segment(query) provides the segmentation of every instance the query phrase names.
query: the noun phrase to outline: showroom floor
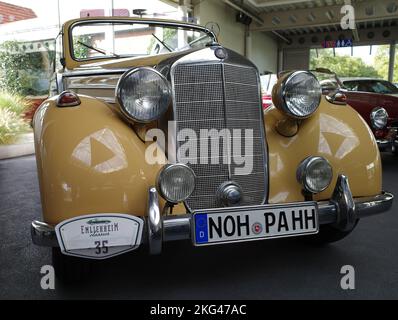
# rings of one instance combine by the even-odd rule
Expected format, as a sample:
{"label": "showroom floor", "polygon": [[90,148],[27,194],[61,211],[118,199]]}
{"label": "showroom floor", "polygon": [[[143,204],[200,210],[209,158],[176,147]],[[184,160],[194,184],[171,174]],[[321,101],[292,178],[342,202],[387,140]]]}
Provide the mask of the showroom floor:
{"label": "showroom floor", "polygon": [[[195,249],[188,243],[167,244],[163,254],[158,257],[127,255],[98,263],[91,275],[85,282],[74,286],[63,286],[57,282],[55,290],[42,290],[40,284],[40,267],[51,263],[49,249],[37,247],[31,244],[29,227],[31,220],[40,218],[40,202],[34,156],[0,161],[0,299],[15,298],[29,299],[88,298],[163,299],[286,299],[318,298],[323,299],[398,298],[398,201],[389,213],[363,220],[352,235],[339,243],[321,248],[308,246],[294,239],[257,242]],[[389,154],[383,154],[385,189],[398,195],[398,159]],[[340,270],[343,265],[353,265],[356,272],[356,290],[345,291],[340,288]]]}

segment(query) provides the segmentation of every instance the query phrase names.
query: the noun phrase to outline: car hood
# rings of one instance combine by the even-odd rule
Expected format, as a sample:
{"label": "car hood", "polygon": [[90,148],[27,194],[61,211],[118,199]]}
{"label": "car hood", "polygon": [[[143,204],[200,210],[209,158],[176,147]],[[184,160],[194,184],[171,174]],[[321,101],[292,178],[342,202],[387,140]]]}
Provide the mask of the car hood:
{"label": "car hood", "polygon": [[[170,79],[171,66],[179,61],[199,62],[208,61],[220,61],[214,53],[216,47],[221,47],[218,45],[215,47],[209,47],[183,51],[174,53],[162,54],[154,56],[124,58],[84,64],[77,68],[65,71],[63,75],[64,79],[64,90],[72,90],[77,93],[96,97],[112,103],[115,102],[115,90],[120,78],[127,70],[139,67],[151,67],[156,69],[168,79]],[[224,47],[227,56],[227,60],[232,63],[249,65],[256,69],[254,64],[237,53]]]}
{"label": "car hood", "polygon": [[79,67],[72,70],[75,71],[83,71],[98,70],[105,69],[103,70],[122,69],[127,69],[139,66],[149,66],[153,67],[167,60],[172,59],[177,59],[182,56],[183,56],[200,49],[194,49],[178,52],[166,53],[162,54],[146,56],[136,57],[131,57],[116,59],[107,60],[99,62],[83,64]]}

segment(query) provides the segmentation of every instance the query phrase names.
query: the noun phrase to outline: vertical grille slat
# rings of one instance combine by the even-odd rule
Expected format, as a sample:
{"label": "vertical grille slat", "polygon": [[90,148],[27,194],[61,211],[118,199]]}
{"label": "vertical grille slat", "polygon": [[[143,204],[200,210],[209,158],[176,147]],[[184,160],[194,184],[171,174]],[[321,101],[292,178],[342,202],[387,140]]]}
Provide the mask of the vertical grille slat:
{"label": "vertical grille slat", "polygon": [[[258,205],[263,203],[267,189],[265,147],[263,122],[261,118],[261,102],[258,89],[259,84],[257,71],[252,67],[219,63],[177,64],[172,75],[174,88],[174,109],[176,124],[177,148],[187,143],[184,139],[178,138],[178,133],[187,128],[194,130],[198,138],[202,129],[215,129],[219,131],[223,129],[229,129],[231,134],[235,128],[241,130],[242,136],[240,147],[234,146],[234,140],[231,136],[232,150],[227,153],[223,147],[223,141],[219,140],[220,160],[218,164],[212,164],[211,151],[206,152],[204,157],[200,153],[200,142],[197,143],[197,163],[188,163],[197,176],[197,183],[194,193],[186,202],[187,206],[192,210],[215,208],[220,206],[216,197],[217,190],[221,184],[227,181],[235,181],[240,185],[243,191],[243,199],[239,205]],[[249,175],[239,173],[239,169],[244,165],[234,163],[233,159],[228,163],[229,155],[237,155],[247,156],[253,164],[253,169]],[[245,154],[245,130],[251,130],[253,137],[253,150],[249,154]],[[202,164],[203,158],[206,158],[208,164]],[[207,143],[210,145],[210,138]]]}

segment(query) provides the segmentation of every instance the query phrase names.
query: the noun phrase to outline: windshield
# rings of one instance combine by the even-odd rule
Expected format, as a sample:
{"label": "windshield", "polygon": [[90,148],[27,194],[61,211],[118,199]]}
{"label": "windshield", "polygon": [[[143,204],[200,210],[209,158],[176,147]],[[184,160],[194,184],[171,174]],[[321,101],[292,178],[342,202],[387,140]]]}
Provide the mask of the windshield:
{"label": "windshield", "polygon": [[398,88],[396,87],[391,83],[387,81],[379,80],[358,80],[356,81],[343,81],[344,85],[348,90],[353,91],[357,91],[377,93],[384,94],[397,94],[398,92]]}
{"label": "windshield", "polygon": [[187,27],[173,26],[135,22],[85,22],[82,24],[77,24],[71,29],[72,45],[71,51],[74,59],[79,60],[84,60],[101,58],[135,56],[142,56],[186,50],[192,48],[198,48],[203,47],[207,44],[214,41],[211,33],[201,29],[196,29]]}

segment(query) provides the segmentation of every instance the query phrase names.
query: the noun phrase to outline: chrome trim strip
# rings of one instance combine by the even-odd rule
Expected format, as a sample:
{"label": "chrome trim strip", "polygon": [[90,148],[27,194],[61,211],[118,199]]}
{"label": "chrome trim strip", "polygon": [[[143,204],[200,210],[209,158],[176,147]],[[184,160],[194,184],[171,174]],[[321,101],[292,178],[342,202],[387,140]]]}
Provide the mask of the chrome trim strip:
{"label": "chrome trim strip", "polygon": [[[224,59],[220,61],[221,63],[222,80],[223,100],[222,99],[223,105],[223,116],[226,127],[227,125],[227,120],[228,122],[227,113],[227,102],[226,83],[225,68],[225,64],[223,63]],[[229,150],[228,146],[232,147],[233,146],[227,143],[227,154],[228,160],[227,158],[228,178],[230,182],[232,179],[231,165],[232,159],[232,150]]]}
{"label": "chrome trim strip", "polygon": [[91,69],[84,70],[80,70],[67,72],[62,74],[62,77],[68,78],[69,77],[90,76],[101,75],[120,74],[122,75],[122,74],[130,69],[131,68],[125,68],[121,69],[109,69],[111,70],[103,69],[99,69],[89,70]]}
{"label": "chrome trim strip", "polygon": [[116,104],[116,100],[115,98],[103,97],[97,97],[95,98],[103,101],[106,103],[111,104]]}
{"label": "chrome trim strip", "polygon": [[114,90],[116,89],[116,85],[97,84],[73,84],[68,86],[68,89],[74,90],[75,89],[99,89],[110,90]]}

